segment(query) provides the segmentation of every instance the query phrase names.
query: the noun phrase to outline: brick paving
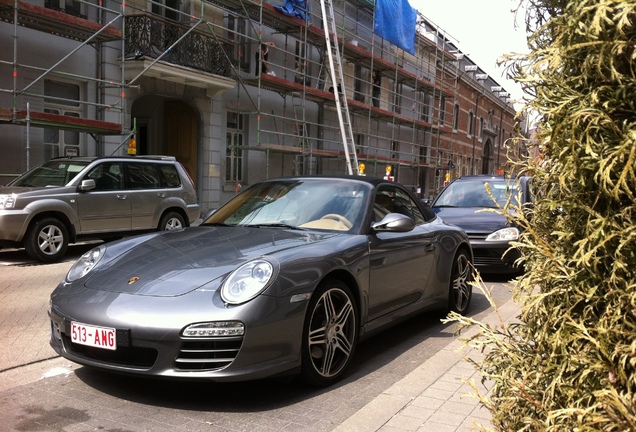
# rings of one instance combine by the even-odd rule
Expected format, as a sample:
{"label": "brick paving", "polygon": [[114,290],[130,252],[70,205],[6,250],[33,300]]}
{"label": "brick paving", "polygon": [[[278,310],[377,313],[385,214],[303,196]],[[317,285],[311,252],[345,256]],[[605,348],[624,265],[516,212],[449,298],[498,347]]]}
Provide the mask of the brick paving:
{"label": "brick paving", "polygon": [[[472,379],[479,383],[479,376],[458,350],[462,343],[453,337],[453,327],[443,325],[431,318],[414,319],[359,345],[350,376],[338,384],[327,389],[310,389],[289,382],[209,383],[178,383],[99,373],[59,358],[49,346],[48,302],[50,293],[68,271],[73,261],[44,265],[21,264],[19,260],[0,266],[0,416],[0,431],[85,431],[89,430],[138,431],[295,431],[468,432],[478,423],[489,426],[489,414],[469,395],[473,391],[464,381]],[[494,322],[495,314],[485,306],[482,298],[476,314],[481,321]],[[516,314],[518,308],[508,300],[499,310],[507,320]],[[470,358],[478,359],[478,353],[470,352]]]}

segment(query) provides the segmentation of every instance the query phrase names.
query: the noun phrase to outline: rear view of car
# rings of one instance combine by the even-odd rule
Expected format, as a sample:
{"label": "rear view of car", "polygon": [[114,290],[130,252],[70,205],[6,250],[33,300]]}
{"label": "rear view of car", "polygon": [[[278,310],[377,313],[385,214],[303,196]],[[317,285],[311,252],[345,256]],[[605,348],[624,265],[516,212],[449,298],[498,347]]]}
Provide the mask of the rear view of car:
{"label": "rear view of car", "polygon": [[[529,186],[530,178],[526,176],[515,179],[489,175],[478,175],[474,176],[464,176],[454,180],[436,197],[431,206],[433,211],[446,222],[461,227],[468,234],[473,250],[475,267],[483,273],[516,273],[522,270],[514,264],[520,256],[519,249],[511,248],[510,243],[517,240],[520,232],[518,227],[511,223],[501,214],[487,211],[483,209],[502,207],[510,200],[513,207],[518,207],[531,201]],[[492,196],[487,192],[486,183],[490,188]]]}

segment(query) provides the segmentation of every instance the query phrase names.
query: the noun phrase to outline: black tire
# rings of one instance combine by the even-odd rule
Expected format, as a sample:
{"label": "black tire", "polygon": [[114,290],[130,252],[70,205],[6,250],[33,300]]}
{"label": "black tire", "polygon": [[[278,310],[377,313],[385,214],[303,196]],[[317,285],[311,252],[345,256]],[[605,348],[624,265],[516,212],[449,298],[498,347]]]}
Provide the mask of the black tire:
{"label": "black tire", "polygon": [[162,216],[158,229],[161,231],[168,231],[173,230],[180,229],[185,227],[185,222],[183,217],[179,213],[175,212],[168,212]]}
{"label": "black tire", "polygon": [[349,288],[341,281],[333,279],[324,281],[319,285],[308,306],[303,332],[301,378],[306,383],[319,386],[326,386],[334,383],[339,380],[350,362],[353,356],[358,339],[358,317],[357,306]]}
{"label": "black tire", "polygon": [[33,259],[43,262],[54,262],[60,260],[67,250],[69,242],[69,235],[66,226],[59,220],[52,217],[37,220],[33,223],[26,235],[24,241],[24,246],[27,253]]}
{"label": "black tire", "polygon": [[465,316],[469,308],[472,296],[472,287],[471,283],[474,278],[474,270],[466,251],[459,251],[455,257],[451,273],[449,295],[448,312],[453,311]]}

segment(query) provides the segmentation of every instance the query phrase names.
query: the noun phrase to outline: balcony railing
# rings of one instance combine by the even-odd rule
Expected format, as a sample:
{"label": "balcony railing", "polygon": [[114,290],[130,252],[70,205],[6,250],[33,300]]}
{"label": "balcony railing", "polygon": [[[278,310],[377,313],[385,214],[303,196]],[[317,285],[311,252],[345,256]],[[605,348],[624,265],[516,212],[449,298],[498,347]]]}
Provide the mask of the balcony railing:
{"label": "balcony railing", "polygon": [[[162,55],[165,51],[188,31],[188,27],[178,23],[160,19],[154,16],[142,15],[135,15],[125,17],[126,32],[125,43],[126,59],[132,59],[150,58],[155,59]],[[219,42],[211,36],[195,30],[186,35],[182,40],[161,58],[162,61],[206,72],[224,76],[230,76],[231,67],[225,52],[231,55],[232,51],[230,44]]]}

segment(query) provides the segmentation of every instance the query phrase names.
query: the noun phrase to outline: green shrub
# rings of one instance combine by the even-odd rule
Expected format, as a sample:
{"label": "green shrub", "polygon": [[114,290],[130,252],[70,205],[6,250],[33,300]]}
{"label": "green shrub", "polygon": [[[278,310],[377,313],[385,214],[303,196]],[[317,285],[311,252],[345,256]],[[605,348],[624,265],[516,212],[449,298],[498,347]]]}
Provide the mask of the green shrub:
{"label": "green shrub", "polygon": [[[544,156],[523,161],[516,168],[533,174],[533,189],[538,198],[533,208],[519,218],[526,230],[519,242],[526,270],[512,289],[523,310],[518,322],[493,328],[481,324],[481,334],[469,343],[483,347],[487,355],[477,366],[494,387],[482,400],[491,412],[493,428],[505,431],[636,431],[636,1],[565,1],[526,1],[530,54],[509,58],[508,69],[530,96],[526,109],[539,115],[539,130],[536,141],[527,142],[531,152],[541,150]],[[452,319],[470,325],[476,322],[454,315]]]}

